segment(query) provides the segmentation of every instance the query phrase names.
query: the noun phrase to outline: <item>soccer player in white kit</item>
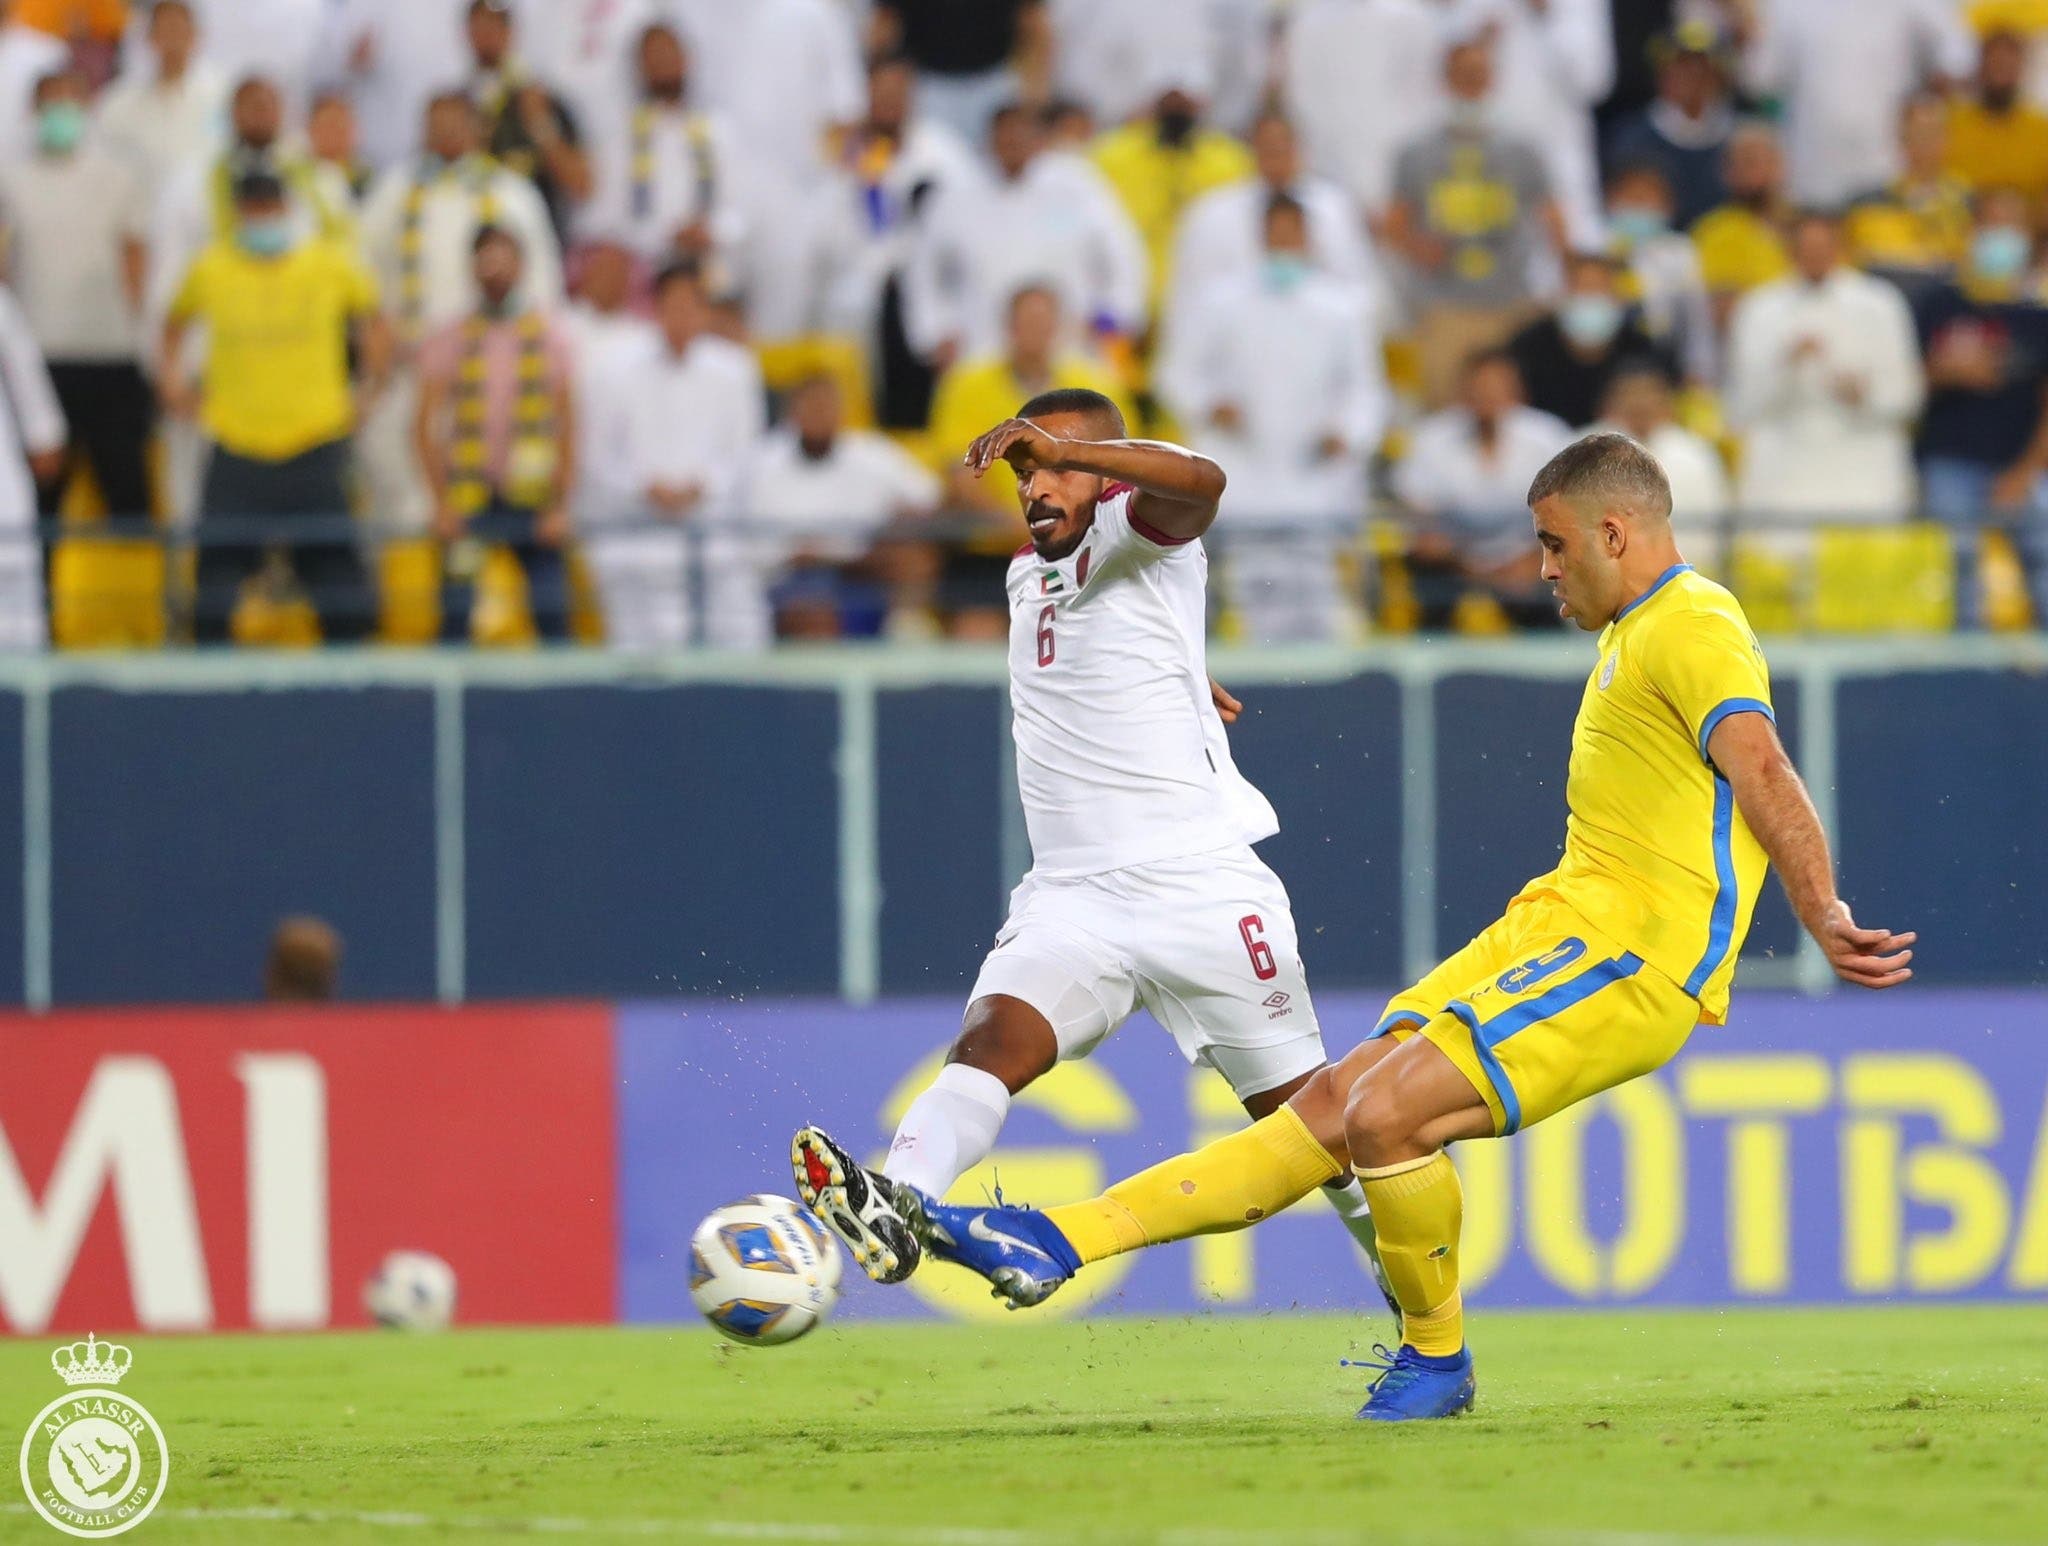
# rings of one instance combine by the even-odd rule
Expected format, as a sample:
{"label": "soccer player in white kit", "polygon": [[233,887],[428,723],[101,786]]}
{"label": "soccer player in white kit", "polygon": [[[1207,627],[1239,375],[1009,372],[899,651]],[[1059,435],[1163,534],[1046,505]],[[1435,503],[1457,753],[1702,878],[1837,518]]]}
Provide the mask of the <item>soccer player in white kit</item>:
{"label": "soccer player in white kit", "polygon": [[[1141,1005],[1174,1037],[1186,1059],[1217,1069],[1255,1119],[1275,1110],[1327,1061],[1284,886],[1251,847],[1279,830],[1273,807],[1234,767],[1218,702],[1236,708],[1208,677],[1205,654],[1207,558],[1200,540],[1215,518],[1226,475],[1212,460],[1168,443],[1128,440],[1117,406],[1093,390],[1045,392],[975,442],[964,459],[978,477],[1001,461],[1014,468],[1030,539],[1008,566],[1010,680],[1018,777],[1034,859],[979,976],[947,1064],[907,1111],[879,1175],[814,1126],[797,1133],[791,1157],[799,1190],[877,1282],[900,1282],[920,1261],[921,1197],[939,1198],[993,1149],[1013,1096],[1064,1059],[1085,1056]],[[1359,1187],[1349,1178],[1326,1191],[1353,1236],[1372,1254],[1372,1228]]]}

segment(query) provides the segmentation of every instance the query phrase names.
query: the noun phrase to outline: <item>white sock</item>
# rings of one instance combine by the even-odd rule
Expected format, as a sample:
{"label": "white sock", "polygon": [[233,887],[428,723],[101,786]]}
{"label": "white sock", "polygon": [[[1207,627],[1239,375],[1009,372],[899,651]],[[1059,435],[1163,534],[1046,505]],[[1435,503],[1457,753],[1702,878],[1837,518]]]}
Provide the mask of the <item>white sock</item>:
{"label": "white sock", "polygon": [[944,1065],[931,1086],[912,1102],[896,1134],[882,1172],[889,1179],[904,1182],[935,1198],[942,1198],[958,1178],[979,1164],[991,1151],[1006,1119],[1011,1097],[1002,1081],[986,1071],[958,1063]]}
{"label": "white sock", "polygon": [[1355,1176],[1347,1176],[1342,1182],[1324,1186],[1323,1191],[1349,1232],[1360,1247],[1376,1262],[1378,1258],[1375,1230],[1363,1191]]}

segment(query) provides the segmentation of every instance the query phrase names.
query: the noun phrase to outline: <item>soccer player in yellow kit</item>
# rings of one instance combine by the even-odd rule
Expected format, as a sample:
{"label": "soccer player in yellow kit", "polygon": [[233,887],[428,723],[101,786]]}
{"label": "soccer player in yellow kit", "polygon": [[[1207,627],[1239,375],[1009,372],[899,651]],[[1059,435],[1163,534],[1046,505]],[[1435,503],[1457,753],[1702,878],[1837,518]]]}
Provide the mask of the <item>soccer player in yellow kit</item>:
{"label": "soccer player in yellow kit", "polygon": [[1038,1303],[1088,1262],[1166,1240],[1244,1227],[1283,1209],[1350,1168],[1362,1182],[1403,1322],[1402,1346],[1385,1357],[1361,1418],[1398,1421],[1456,1415],[1472,1406],[1475,1386],[1458,1283],[1462,1192],[1446,1144],[1506,1135],[1669,1061],[1698,1022],[1719,1023],[1767,863],[1775,864],[1800,919],[1844,981],[1884,989],[1908,980],[1914,934],[1858,927],[1836,893],[1827,837],[1775,730],[1766,663],[1735,597],[1682,562],[1671,535],[1669,486],[1656,460],[1628,437],[1601,433],[1566,448],[1538,476],[1529,494],[1544,571],[1565,616],[1600,640],[1576,722],[1569,770],[1567,838],[1562,863],[1517,894],[1500,920],[1394,1001],[1369,1038],[1252,1127],[1139,1174],[1091,1201],[1043,1210],[949,1206],[917,1196],[911,1221],[932,1255],[980,1271],[1013,1306]]}

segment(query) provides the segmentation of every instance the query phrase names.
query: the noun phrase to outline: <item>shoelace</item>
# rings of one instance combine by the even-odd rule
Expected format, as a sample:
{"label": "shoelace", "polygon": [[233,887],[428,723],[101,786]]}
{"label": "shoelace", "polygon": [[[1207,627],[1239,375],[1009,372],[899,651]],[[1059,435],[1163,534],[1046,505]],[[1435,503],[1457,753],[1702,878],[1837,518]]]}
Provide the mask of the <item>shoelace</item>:
{"label": "shoelace", "polygon": [[1377,1396],[1385,1385],[1388,1394],[1396,1394],[1424,1372],[1405,1348],[1395,1350],[1376,1342],[1371,1350],[1375,1357],[1369,1360],[1340,1359],[1340,1367],[1370,1369],[1379,1371],[1369,1382],[1368,1391]]}

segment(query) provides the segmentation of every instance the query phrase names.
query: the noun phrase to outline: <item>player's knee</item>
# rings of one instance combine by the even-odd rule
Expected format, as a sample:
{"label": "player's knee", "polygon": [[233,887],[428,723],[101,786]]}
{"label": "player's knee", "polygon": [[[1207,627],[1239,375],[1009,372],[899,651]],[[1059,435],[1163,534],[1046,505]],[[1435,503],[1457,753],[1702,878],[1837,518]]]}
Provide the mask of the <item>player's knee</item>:
{"label": "player's knee", "polygon": [[1392,1163],[1404,1157],[1415,1136],[1413,1116],[1405,1110],[1391,1081],[1368,1074],[1353,1085],[1346,1103],[1344,1123],[1347,1142],[1354,1163],[1367,1166]]}
{"label": "player's knee", "polygon": [[1047,1072],[1058,1057],[1057,1041],[1040,1020],[1036,1026],[1015,1015],[1006,1015],[987,999],[972,1004],[961,1031],[949,1051],[946,1061],[980,1069],[1001,1080],[1013,1095]]}

